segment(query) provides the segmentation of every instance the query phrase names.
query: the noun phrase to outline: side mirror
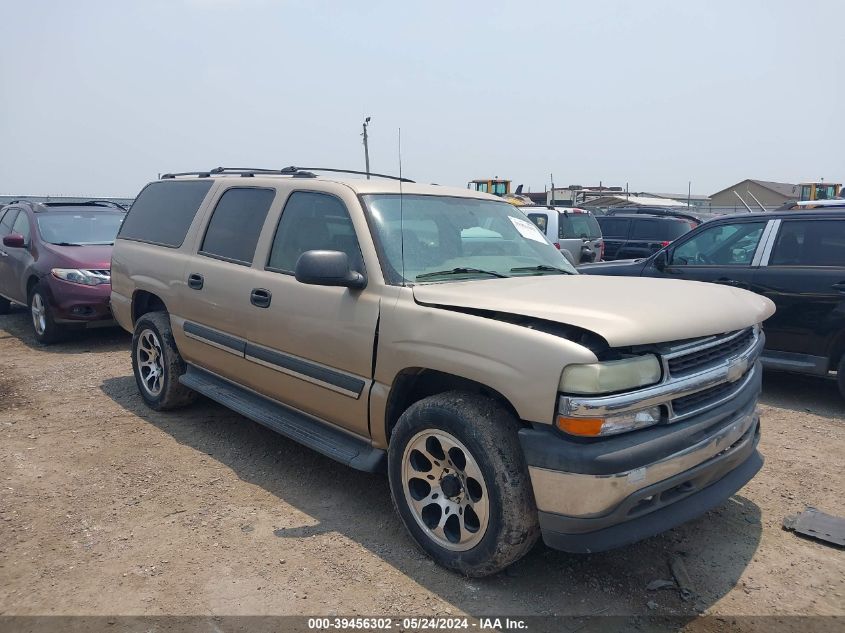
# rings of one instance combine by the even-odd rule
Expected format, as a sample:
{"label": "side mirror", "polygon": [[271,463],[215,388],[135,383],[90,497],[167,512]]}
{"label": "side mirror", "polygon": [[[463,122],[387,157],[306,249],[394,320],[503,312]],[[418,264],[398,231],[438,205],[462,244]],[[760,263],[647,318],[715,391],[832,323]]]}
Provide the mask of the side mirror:
{"label": "side mirror", "polygon": [[367,282],[366,277],[359,272],[350,270],[347,254],[339,251],[321,250],[305,251],[298,259],[295,268],[295,277],[299,282],[312,285],[333,286],[341,286],[353,289],[360,289],[365,287]]}
{"label": "side mirror", "polygon": [[24,237],[20,234],[16,233],[12,233],[3,237],[3,245],[10,248],[25,248],[25,241]]}
{"label": "side mirror", "polygon": [[659,251],[655,257],[653,264],[657,270],[662,271],[667,267],[668,263],[668,257],[667,252],[664,248],[663,250]]}

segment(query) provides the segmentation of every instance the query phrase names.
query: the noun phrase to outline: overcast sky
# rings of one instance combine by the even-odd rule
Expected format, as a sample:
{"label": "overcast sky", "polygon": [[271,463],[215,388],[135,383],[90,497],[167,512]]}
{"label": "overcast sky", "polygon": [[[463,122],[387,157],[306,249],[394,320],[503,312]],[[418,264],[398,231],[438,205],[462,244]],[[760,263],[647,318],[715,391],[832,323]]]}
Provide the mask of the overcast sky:
{"label": "overcast sky", "polygon": [[712,193],[747,177],[789,182],[820,178],[845,180],[845,3],[841,0],[772,0],[473,2],[206,0],[87,1],[0,0],[3,41],[0,57],[0,194],[133,195],[160,172],[205,169],[217,166],[280,167],[292,164],[363,169],[362,118],[370,115],[371,170],[398,172],[397,130],[402,129],[403,174],[419,181],[463,186],[472,178],[500,176],[542,191],[553,172],[556,185],[605,183],[640,190],[675,192]]}

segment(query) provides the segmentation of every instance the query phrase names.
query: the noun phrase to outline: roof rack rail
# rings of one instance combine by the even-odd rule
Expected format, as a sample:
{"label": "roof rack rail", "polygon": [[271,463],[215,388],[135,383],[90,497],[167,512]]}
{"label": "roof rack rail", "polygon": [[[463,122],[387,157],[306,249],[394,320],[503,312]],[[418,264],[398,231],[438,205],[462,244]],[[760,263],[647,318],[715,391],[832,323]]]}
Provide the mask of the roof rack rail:
{"label": "roof rack rail", "polygon": [[290,166],[282,169],[248,168],[219,167],[206,171],[201,171],[170,173],[163,174],[160,179],[171,179],[182,176],[196,176],[202,178],[206,178],[213,175],[226,174],[239,175],[243,177],[252,177],[256,175],[285,175],[293,177],[299,177],[312,178],[317,176],[312,172],[325,172],[360,175],[411,183],[415,182],[407,178],[372,172],[331,168]]}
{"label": "roof rack rail", "polygon": [[90,200],[82,203],[82,204],[94,206],[108,206],[117,208],[125,211],[127,210],[125,206],[119,203],[109,200]]}
{"label": "roof rack rail", "polygon": [[108,200],[89,200],[87,201],[48,201],[36,203],[46,207],[85,207],[96,206],[111,207],[126,211],[126,207],[118,203]]}

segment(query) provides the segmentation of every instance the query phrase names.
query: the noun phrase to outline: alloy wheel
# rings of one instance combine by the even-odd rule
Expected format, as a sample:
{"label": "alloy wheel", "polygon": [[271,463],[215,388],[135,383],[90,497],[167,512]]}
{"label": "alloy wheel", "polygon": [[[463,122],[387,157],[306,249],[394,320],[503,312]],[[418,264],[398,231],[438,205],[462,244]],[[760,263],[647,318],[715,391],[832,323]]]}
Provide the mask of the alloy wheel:
{"label": "alloy wheel", "polygon": [[44,335],[47,326],[46,321],[46,306],[41,294],[37,292],[32,296],[31,311],[32,319],[35,331],[40,336]]}
{"label": "alloy wheel", "polygon": [[150,396],[156,397],[162,392],[163,370],[163,359],[162,346],[156,333],[150,329],[145,329],[139,336],[136,353],[136,361],[142,385]]}
{"label": "alloy wheel", "polygon": [[490,507],[487,486],[478,463],[467,448],[455,437],[443,430],[426,430],[415,435],[408,443],[405,449],[402,462],[402,483],[406,501],[416,521],[437,544],[449,550],[462,551],[470,549],[481,541],[488,527]]}

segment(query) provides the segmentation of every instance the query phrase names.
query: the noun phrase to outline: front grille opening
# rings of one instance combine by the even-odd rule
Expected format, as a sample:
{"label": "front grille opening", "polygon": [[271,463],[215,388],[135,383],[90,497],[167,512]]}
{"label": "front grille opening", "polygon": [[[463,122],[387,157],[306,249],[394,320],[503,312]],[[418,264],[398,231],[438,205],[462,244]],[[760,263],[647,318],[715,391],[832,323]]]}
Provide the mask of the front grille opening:
{"label": "front grille opening", "polygon": [[718,364],[727,359],[737,355],[749,347],[753,339],[753,328],[748,328],[738,336],[732,339],[705,349],[668,360],[668,367],[670,374],[674,377],[681,377]]}
{"label": "front grille opening", "polygon": [[733,392],[741,382],[741,380],[734,383],[725,383],[679,398],[673,400],[672,405],[673,411],[675,416],[679,416],[715,402]]}

